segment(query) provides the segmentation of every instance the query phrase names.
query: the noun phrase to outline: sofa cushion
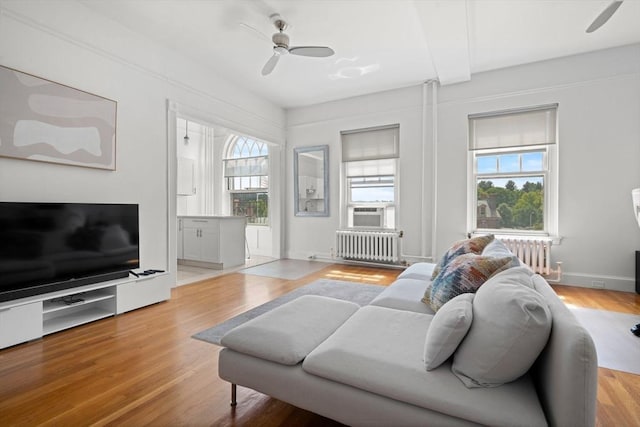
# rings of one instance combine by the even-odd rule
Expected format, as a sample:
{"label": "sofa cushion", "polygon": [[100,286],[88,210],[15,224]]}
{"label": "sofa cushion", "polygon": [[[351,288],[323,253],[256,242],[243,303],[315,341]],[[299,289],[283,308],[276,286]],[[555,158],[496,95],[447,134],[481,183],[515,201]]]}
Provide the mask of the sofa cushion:
{"label": "sofa cushion", "polygon": [[221,344],[236,351],[285,365],[294,365],[300,362],[312,350],[328,337],[347,319],[359,309],[358,305],[352,302],[314,295],[306,295],[298,298],[257,317],[227,332],[221,339]]}
{"label": "sofa cushion", "polygon": [[425,361],[425,367],[429,371],[438,367],[452,355],[467,333],[472,323],[472,302],[475,295],[471,293],[466,293],[457,296],[446,303],[435,315],[427,331],[424,353]]}
{"label": "sofa cushion", "polygon": [[457,257],[447,264],[433,281],[430,290],[428,286],[422,301],[430,305],[433,310],[437,312],[446,302],[458,295],[465,293],[475,293],[481,285],[493,275],[514,265],[514,261],[513,257],[495,258],[472,254],[464,254]]}
{"label": "sofa cushion", "polygon": [[493,275],[485,284],[496,282],[527,286],[532,289],[536,289],[533,282],[533,275],[535,274],[531,268],[525,265],[521,265],[516,267],[512,267],[501,271]]}
{"label": "sofa cushion", "polygon": [[535,389],[528,375],[502,387],[485,389],[481,393],[467,388],[450,372],[451,362],[447,361],[437,369],[426,371],[423,359],[426,336],[425,332],[434,318],[430,315],[366,305],[348,319],[340,328],[306,357],[301,367],[308,373],[376,394],[462,419],[469,422],[487,425],[546,425],[544,414],[537,398]]}
{"label": "sofa cushion", "polygon": [[459,255],[470,253],[481,254],[484,249],[490,242],[494,240],[494,235],[486,235],[482,236],[479,236],[468,239],[457,241],[448,249],[440,260],[435,266],[431,277],[433,281],[443,268]]}
{"label": "sofa cushion", "polygon": [[434,314],[434,311],[427,305],[420,301],[425,292],[427,284],[431,282],[420,279],[408,278],[399,278],[391,285],[385,289],[375,298],[371,301],[370,305],[378,306],[429,314]]}
{"label": "sofa cushion", "polygon": [[421,280],[425,281],[430,281],[436,264],[432,263],[420,262],[411,265],[402,272],[397,278],[399,279],[404,278],[408,278]]}
{"label": "sofa cushion", "polygon": [[550,311],[543,296],[529,286],[531,282],[530,276],[525,279],[529,282],[520,284],[514,280],[515,274],[498,275],[488,280],[477,292],[473,302],[473,320],[470,330],[454,354],[452,370],[467,387],[495,387],[515,380],[526,373],[531,367],[546,344],[550,333],[552,320]]}

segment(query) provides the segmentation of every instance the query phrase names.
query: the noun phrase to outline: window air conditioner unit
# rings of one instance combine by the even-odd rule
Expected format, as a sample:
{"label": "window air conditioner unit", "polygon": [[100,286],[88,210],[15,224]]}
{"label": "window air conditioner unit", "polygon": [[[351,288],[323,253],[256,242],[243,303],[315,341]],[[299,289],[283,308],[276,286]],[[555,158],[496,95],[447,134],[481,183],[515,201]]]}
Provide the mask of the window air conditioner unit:
{"label": "window air conditioner unit", "polygon": [[380,228],[384,227],[384,208],[380,207],[355,207],[353,210],[353,226],[356,227]]}

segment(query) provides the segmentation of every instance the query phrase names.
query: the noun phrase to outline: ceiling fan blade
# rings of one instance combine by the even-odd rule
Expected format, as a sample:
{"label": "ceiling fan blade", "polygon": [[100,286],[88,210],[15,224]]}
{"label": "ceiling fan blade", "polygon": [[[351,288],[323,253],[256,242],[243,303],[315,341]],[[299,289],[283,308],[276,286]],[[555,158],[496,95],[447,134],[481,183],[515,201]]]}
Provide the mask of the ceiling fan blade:
{"label": "ceiling fan blade", "polygon": [[591,25],[587,28],[586,33],[592,33],[606,23],[616,11],[622,3],[624,1],[620,0],[621,1],[614,1],[607,6],[596,18]]}
{"label": "ceiling fan blade", "polygon": [[271,38],[261,31],[254,27],[250,25],[243,22],[238,22],[238,25],[249,33],[256,37],[269,43],[271,43]]}
{"label": "ceiling fan blade", "polygon": [[275,67],[278,62],[280,55],[276,53],[274,53],[274,55],[267,61],[262,70],[262,75],[265,76],[271,73]]}
{"label": "ceiling fan blade", "polygon": [[298,46],[289,48],[289,53],[296,55],[306,56],[311,57],[326,57],[331,56],[335,53],[332,48],[327,47],[313,46]]}

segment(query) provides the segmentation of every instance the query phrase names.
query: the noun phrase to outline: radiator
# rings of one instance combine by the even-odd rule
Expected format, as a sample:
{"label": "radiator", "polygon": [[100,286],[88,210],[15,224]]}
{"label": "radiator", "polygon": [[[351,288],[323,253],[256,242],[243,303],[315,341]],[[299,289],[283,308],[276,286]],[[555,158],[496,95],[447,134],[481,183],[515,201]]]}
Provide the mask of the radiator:
{"label": "radiator", "polygon": [[400,240],[403,234],[402,231],[380,231],[340,230],[336,230],[336,256],[349,260],[389,263],[398,263],[400,260]]}
{"label": "radiator", "polygon": [[551,252],[552,240],[547,238],[538,238],[532,237],[528,238],[522,237],[497,236],[509,249],[515,255],[525,264],[529,266],[535,272],[542,275],[549,275],[551,272]]}

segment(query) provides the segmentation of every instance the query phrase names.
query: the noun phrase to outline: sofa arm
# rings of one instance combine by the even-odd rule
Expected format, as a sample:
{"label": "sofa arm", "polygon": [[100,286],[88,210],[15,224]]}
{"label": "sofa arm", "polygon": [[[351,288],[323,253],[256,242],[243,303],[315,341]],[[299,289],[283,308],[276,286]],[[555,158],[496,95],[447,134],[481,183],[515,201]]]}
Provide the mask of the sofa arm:
{"label": "sofa arm", "polygon": [[591,336],[559,298],[547,282],[541,276],[535,275],[534,282],[536,288],[546,299],[552,312],[553,322],[551,333],[548,343],[536,362],[532,372],[538,395],[550,425],[557,426],[595,426],[597,399],[597,379],[598,373],[596,349]]}

